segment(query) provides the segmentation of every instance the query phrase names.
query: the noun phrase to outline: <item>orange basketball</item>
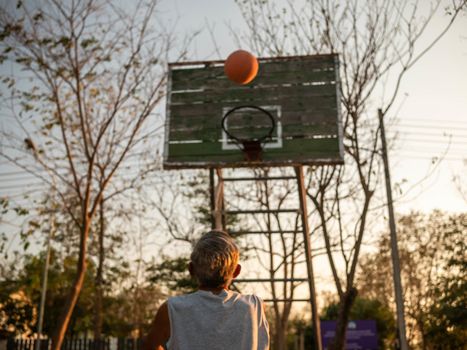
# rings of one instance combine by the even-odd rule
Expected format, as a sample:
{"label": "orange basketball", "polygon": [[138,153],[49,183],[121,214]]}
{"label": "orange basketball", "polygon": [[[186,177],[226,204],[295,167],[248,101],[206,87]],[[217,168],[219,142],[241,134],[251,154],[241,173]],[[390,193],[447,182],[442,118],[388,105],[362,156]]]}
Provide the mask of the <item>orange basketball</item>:
{"label": "orange basketball", "polygon": [[244,50],[237,50],[230,54],[224,64],[224,71],[227,77],[232,81],[238,84],[246,84],[252,81],[256,77],[258,70],[259,65],[257,60],[255,56],[248,52]]}

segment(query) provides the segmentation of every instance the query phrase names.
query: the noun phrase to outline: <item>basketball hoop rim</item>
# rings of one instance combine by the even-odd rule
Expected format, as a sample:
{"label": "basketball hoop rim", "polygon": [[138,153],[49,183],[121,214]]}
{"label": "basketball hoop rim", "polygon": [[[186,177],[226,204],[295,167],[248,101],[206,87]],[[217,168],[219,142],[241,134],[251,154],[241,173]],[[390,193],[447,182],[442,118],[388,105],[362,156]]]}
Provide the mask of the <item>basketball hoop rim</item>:
{"label": "basketball hoop rim", "polygon": [[[254,105],[243,105],[234,107],[227,112],[223,117],[221,122],[221,126],[224,132],[232,139],[238,142],[238,143],[242,143],[250,141],[256,141],[260,143],[267,139],[271,139],[274,131],[276,127],[276,123],[271,113],[265,109],[261,107]],[[266,135],[256,140],[254,139],[241,139],[231,134],[226,128],[225,123],[229,115],[238,110],[243,109],[247,108],[259,110],[268,116],[272,124],[270,129]]]}

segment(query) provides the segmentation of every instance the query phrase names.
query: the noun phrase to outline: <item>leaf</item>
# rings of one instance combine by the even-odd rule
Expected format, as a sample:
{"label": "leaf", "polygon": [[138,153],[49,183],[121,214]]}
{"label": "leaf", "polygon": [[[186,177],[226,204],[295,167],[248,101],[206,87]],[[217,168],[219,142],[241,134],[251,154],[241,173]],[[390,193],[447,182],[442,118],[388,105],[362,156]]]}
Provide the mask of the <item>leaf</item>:
{"label": "leaf", "polygon": [[37,22],[43,19],[43,15],[42,12],[38,11],[40,12],[36,13],[33,17],[33,20]]}
{"label": "leaf", "polygon": [[47,37],[48,38],[44,38],[39,42],[43,45],[47,45],[51,43],[52,43],[52,39]]}
{"label": "leaf", "polygon": [[52,123],[48,123],[44,125],[44,128],[48,130],[52,129],[55,124],[55,122],[50,122]]}
{"label": "leaf", "polygon": [[70,47],[71,41],[71,39],[67,37],[63,36],[58,40],[57,45],[60,44],[65,47]]}
{"label": "leaf", "polygon": [[37,222],[32,220],[29,222],[30,226],[31,226],[35,228],[40,228],[40,224]]}
{"label": "leaf", "polygon": [[16,207],[12,209],[16,212],[17,215],[22,216],[26,215],[30,212],[27,209],[19,207]]}
{"label": "leaf", "polygon": [[95,44],[99,42],[98,41],[96,38],[92,37],[91,38],[85,39],[81,42],[81,47],[85,49],[90,46]]}
{"label": "leaf", "polygon": [[32,60],[31,58],[27,57],[18,57],[15,61],[20,64],[27,65],[27,66],[31,64]]}
{"label": "leaf", "polygon": [[7,207],[9,203],[7,198],[5,197],[1,198],[0,199],[0,204],[3,208],[7,208]]}

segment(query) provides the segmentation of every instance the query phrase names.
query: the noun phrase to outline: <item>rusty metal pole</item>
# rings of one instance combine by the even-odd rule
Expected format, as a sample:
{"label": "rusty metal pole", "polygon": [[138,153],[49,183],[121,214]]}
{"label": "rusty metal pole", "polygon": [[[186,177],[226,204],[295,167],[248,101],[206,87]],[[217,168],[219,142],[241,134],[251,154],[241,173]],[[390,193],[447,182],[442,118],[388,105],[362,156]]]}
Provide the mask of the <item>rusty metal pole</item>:
{"label": "rusty metal pole", "polygon": [[215,170],[217,177],[217,185],[215,182],[214,168],[209,168],[210,198],[211,220],[211,228],[218,230],[225,230],[226,226],[225,222],[224,207],[223,181],[222,176],[222,171],[220,168],[216,168]]}
{"label": "rusty metal pole", "polygon": [[224,191],[224,183],[222,169],[217,167],[216,171],[218,180],[217,188],[216,201],[216,207],[219,214],[218,215],[218,220],[216,224],[217,228],[223,231],[226,231],[226,223],[227,221],[225,212]]}
{"label": "rusty metal pole", "polygon": [[209,168],[209,179],[210,199],[210,203],[211,223],[211,229],[215,229],[216,228],[215,209],[215,204],[216,206],[215,199],[215,187],[214,170],[213,168]]}
{"label": "rusty metal pole", "polygon": [[314,339],[314,350],[322,350],[320,323],[318,312],[316,297],[316,291],[314,281],[314,276],[311,251],[310,232],[308,223],[306,199],[306,192],[304,183],[303,166],[296,166],[295,170],[297,178],[299,197],[302,222],[302,228],[304,236],[305,250],[306,261],[310,294],[310,300],[312,312],[312,320]]}

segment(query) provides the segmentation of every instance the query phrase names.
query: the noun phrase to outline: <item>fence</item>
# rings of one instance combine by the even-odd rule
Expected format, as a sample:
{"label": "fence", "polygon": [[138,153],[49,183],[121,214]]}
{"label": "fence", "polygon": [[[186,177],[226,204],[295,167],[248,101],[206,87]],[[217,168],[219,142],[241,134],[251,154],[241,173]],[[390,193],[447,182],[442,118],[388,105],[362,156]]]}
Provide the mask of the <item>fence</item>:
{"label": "fence", "polygon": [[[98,340],[83,338],[65,338],[61,348],[61,350],[142,350],[142,338],[109,338]],[[7,350],[36,350],[36,345],[37,339],[8,339],[7,344]],[[51,339],[42,339],[40,343],[40,350],[49,350],[51,347]]]}

